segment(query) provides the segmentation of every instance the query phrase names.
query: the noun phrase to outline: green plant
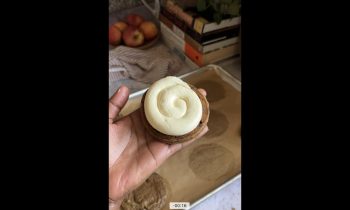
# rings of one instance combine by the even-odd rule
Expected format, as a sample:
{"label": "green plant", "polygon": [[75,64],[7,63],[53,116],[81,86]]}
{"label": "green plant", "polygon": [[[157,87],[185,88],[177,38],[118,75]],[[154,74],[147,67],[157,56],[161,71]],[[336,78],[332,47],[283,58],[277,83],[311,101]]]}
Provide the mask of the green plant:
{"label": "green plant", "polygon": [[217,22],[218,23],[220,23],[223,18],[231,18],[236,17],[240,15],[241,0],[197,0],[197,11],[200,12],[211,12],[213,20]]}

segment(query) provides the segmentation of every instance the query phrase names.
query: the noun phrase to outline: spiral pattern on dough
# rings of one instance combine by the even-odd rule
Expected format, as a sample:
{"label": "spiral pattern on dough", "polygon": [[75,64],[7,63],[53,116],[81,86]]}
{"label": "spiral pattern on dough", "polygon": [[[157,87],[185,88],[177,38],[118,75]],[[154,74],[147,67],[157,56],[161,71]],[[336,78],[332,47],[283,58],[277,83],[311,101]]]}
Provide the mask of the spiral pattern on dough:
{"label": "spiral pattern on dough", "polygon": [[168,76],[154,83],[147,92],[144,103],[144,109],[147,120],[151,125],[155,129],[162,133],[169,135],[178,136],[186,134],[190,132],[198,126],[202,116],[202,105],[200,99],[187,83],[176,77]]}

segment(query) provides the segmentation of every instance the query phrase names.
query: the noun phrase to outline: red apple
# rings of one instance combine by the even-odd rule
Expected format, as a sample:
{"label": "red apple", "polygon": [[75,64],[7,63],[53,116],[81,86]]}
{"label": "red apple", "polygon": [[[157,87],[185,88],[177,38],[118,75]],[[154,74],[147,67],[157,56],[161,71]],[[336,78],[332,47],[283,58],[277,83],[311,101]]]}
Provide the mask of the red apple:
{"label": "red apple", "polygon": [[128,14],[126,18],[129,25],[131,25],[137,27],[144,21],[144,18],[142,16],[135,14]]}
{"label": "red apple", "polygon": [[128,26],[128,24],[123,21],[119,21],[117,22],[113,25],[113,26],[117,27],[122,33]]}
{"label": "red apple", "polygon": [[154,39],[157,35],[158,33],[158,29],[154,22],[148,21],[144,21],[144,23],[143,21],[139,27],[139,29],[143,34],[146,40],[150,40]]}
{"label": "red apple", "polygon": [[122,35],[121,31],[117,28],[113,26],[112,25],[109,29],[109,42],[110,44],[115,46],[119,45],[122,39]]}
{"label": "red apple", "polygon": [[132,26],[128,26],[126,30],[123,33],[123,40],[126,45],[132,47],[136,47],[142,45],[144,42],[144,36],[136,27]]}

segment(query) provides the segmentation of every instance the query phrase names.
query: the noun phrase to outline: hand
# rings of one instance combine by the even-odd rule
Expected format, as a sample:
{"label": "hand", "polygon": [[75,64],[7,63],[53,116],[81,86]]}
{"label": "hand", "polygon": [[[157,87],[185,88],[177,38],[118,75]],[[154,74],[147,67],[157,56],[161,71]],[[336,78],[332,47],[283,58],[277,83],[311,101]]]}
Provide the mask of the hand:
{"label": "hand", "polygon": [[[110,208],[119,209],[121,203],[125,195],[138,187],[169,157],[202,136],[209,130],[207,126],[196,139],[183,143],[169,145],[158,141],[148,134],[142,123],[139,109],[129,115],[124,117],[118,121],[114,121],[123,107],[125,106],[129,96],[129,91],[127,87],[121,86],[118,90],[112,97],[109,102],[109,188]],[[206,96],[206,92],[202,89],[198,89],[200,93]]]}

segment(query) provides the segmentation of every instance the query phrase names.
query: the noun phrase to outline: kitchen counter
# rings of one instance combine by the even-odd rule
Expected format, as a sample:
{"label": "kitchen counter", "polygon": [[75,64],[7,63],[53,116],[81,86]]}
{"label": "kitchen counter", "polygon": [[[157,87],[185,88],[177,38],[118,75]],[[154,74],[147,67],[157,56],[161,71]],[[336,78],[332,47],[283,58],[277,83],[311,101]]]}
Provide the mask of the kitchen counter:
{"label": "kitchen counter", "polygon": [[240,178],[235,181],[208,198],[198,205],[191,209],[192,210],[206,210],[210,209],[231,210],[241,210],[241,178]]}

